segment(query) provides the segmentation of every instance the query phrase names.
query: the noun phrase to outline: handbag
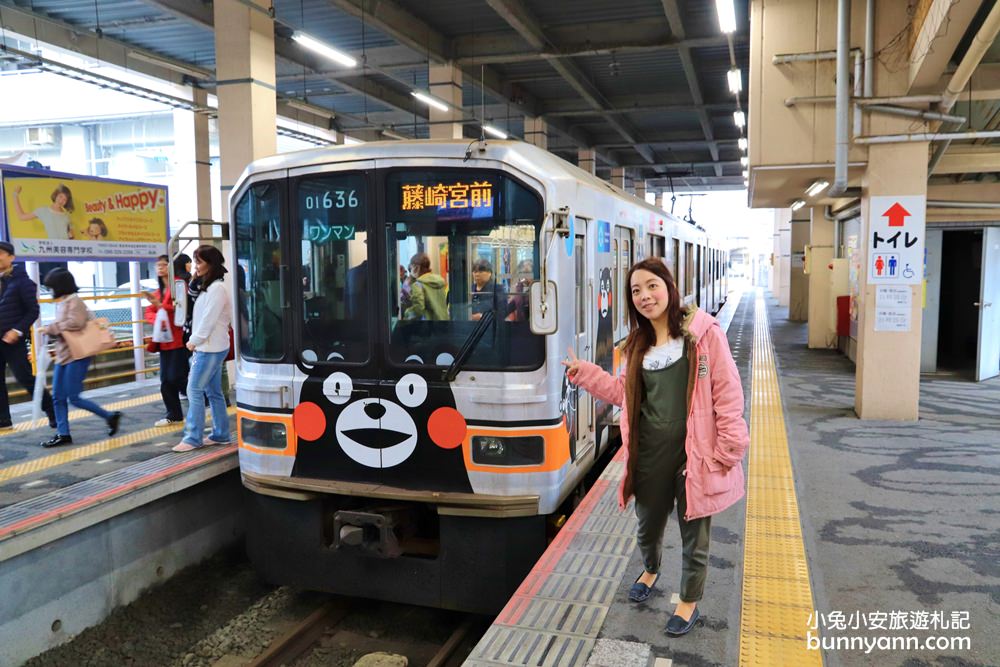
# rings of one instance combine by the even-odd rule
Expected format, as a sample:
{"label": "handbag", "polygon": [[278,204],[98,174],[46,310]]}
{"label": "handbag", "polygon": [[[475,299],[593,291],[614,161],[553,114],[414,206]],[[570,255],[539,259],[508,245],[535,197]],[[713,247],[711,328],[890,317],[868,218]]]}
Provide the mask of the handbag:
{"label": "handbag", "polygon": [[61,332],[63,340],[67,346],[71,357],[75,360],[91,357],[102,351],[112,348],[117,344],[113,334],[108,327],[108,320],[104,318],[88,319],[86,326],[82,329],[74,331],[68,330]]}
{"label": "handbag", "polygon": [[224,361],[230,361],[234,360],[235,356],[234,341],[234,336],[232,327],[230,326],[228,331],[229,337],[229,348],[228,353]]}
{"label": "handbag", "polygon": [[153,327],[152,336],[152,341],[158,343],[169,343],[173,342],[173,336],[170,324],[169,316],[166,310],[162,308],[157,311]]}

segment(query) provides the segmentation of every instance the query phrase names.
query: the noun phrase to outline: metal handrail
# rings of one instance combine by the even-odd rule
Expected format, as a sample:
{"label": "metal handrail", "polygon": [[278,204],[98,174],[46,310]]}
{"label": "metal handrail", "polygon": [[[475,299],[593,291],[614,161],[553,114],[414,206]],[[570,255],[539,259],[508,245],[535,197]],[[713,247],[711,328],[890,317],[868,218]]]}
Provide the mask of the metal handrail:
{"label": "metal handrail", "polygon": [[[116,373],[96,376],[84,379],[83,384],[92,384],[104,381],[154,372],[158,372],[160,367],[156,366],[143,369]],[[9,392],[9,397],[18,397],[28,395],[27,391],[23,389],[20,389]],[[51,384],[46,384],[46,388],[51,390]]]}

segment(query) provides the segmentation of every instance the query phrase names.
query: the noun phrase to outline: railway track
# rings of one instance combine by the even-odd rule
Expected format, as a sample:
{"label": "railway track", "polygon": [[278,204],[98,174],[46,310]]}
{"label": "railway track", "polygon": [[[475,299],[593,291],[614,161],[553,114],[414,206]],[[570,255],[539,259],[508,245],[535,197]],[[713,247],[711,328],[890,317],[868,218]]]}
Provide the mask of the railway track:
{"label": "railway track", "polygon": [[[249,667],[280,667],[294,664],[296,660],[305,655],[317,644],[322,636],[327,633],[351,612],[352,600],[340,597],[325,602],[282,635],[276,638],[256,659],[249,663]],[[448,637],[440,646],[429,661],[425,663],[427,667],[446,667],[462,643],[477,626],[485,624],[485,620],[477,624],[473,617],[462,617]]]}

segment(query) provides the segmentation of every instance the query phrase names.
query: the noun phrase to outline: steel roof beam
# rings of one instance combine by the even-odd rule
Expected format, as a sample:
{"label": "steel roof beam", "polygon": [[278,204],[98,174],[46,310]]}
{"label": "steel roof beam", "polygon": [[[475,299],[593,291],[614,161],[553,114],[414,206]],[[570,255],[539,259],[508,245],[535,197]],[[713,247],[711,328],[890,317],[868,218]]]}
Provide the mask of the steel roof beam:
{"label": "steel roof beam", "polygon": [[[620,113],[659,112],[698,112],[702,110],[709,112],[725,111],[729,113],[732,109],[732,104],[728,102],[722,103],[704,103],[700,105],[690,102],[687,96],[667,95],[652,95],[645,94],[623,97],[608,97],[608,103]],[[544,114],[553,117],[590,116],[600,113],[591,107],[582,105],[577,98],[551,100],[544,105]]]}
{"label": "steel roof beam", "polygon": [[[603,95],[573,63],[559,59],[549,60],[550,65],[593,107],[601,110],[608,123],[613,127],[628,141],[633,144],[636,151],[650,163],[655,162],[656,157],[648,146],[643,145],[637,137],[637,131],[626,121],[617,119],[614,112],[608,110],[603,100]],[[530,47],[541,50],[552,45],[539,26],[537,21],[521,0],[487,0],[487,4],[526,40]]]}
{"label": "steel roof beam", "polygon": [[525,39],[519,33],[507,31],[469,35],[456,38],[453,43],[454,61],[466,65],[526,62],[562,58],[653,51],[678,48],[683,45],[691,48],[728,46],[725,34],[679,40],[667,30],[660,19],[641,19],[626,22],[616,21],[590,23],[585,26],[553,26],[544,32],[548,41],[557,46],[545,49],[525,49]]}
{"label": "steel roof beam", "polygon": [[[682,45],[677,49],[685,74],[693,102],[699,106],[703,106],[704,102],[689,48]],[[683,41],[685,37],[685,32],[681,15],[676,0],[662,0],[663,8],[672,33],[678,39]],[[698,113],[700,121],[706,140],[710,142],[714,140],[714,134],[706,111],[702,108]],[[709,144],[713,160],[719,160],[718,148]],[[721,167],[716,166],[717,176],[722,176]]]}
{"label": "steel roof beam", "polygon": [[[327,78],[355,93],[369,96],[380,103],[405,113],[425,114],[426,110],[416,105],[411,97],[349,69],[331,70],[327,61],[305,49],[295,42],[275,31],[274,39],[275,55],[293,64],[303,66],[311,70],[310,74]],[[211,6],[196,0],[143,0],[148,4],[192,24],[214,31],[214,14]],[[291,29],[275,19],[275,25]]]}
{"label": "steel roof beam", "polygon": [[[411,14],[391,0],[380,0],[373,4],[363,4],[363,0],[326,0],[334,7],[354,17],[361,19],[391,38],[421,54],[426,55],[429,60],[440,64],[454,59],[455,44],[434,27]],[[481,74],[484,79],[481,83],[487,92],[507,102],[521,114],[534,117],[540,116],[540,105],[529,93],[508,82],[493,68],[470,67],[466,74],[470,81],[479,81]],[[570,139],[580,147],[589,147],[590,139],[586,134],[565,124],[557,119],[546,119],[550,128]],[[614,162],[610,156],[598,155],[601,159],[610,164]]]}
{"label": "steel roof beam", "polygon": [[191,64],[170,58],[141,47],[106,36],[100,36],[80,26],[67,23],[47,16],[4,4],[2,15],[3,29],[33,38],[45,43],[74,52],[84,57],[88,57],[154,77],[170,83],[185,85],[184,75],[169,67],[129,57],[129,52],[138,52],[168,63],[176,63],[178,68],[199,69]]}

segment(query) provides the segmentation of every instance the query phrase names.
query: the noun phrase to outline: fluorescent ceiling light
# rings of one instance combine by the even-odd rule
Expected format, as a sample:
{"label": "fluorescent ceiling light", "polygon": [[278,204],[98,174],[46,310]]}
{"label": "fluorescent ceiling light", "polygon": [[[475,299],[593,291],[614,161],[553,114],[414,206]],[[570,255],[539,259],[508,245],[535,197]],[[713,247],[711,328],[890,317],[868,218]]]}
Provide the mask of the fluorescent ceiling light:
{"label": "fluorescent ceiling light", "polygon": [[736,29],[736,21],[733,0],[716,0],[716,7],[718,15],[720,28],[721,32],[726,33],[733,33]]}
{"label": "fluorescent ceiling light", "polygon": [[507,139],[508,137],[507,133],[491,125],[485,124],[481,126],[484,132],[496,138],[501,139]]}
{"label": "fluorescent ceiling light", "polygon": [[748,167],[749,162],[749,158],[746,156],[742,156],[740,159],[741,166],[746,167]]}
{"label": "fluorescent ceiling light", "polygon": [[822,179],[818,179],[809,186],[806,190],[806,195],[810,197],[816,196],[825,190],[829,185],[829,181]]}
{"label": "fluorescent ceiling light", "polygon": [[738,68],[731,68],[727,74],[727,78],[729,90],[734,94],[738,94],[742,89],[742,81],[741,70]]}
{"label": "fluorescent ceiling light", "polygon": [[292,39],[306,48],[347,67],[355,67],[357,63],[356,59],[302,32],[296,32],[292,34]]}
{"label": "fluorescent ceiling light", "polygon": [[206,70],[175,61],[139,51],[133,50],[128,50],[127,57],[156,65],[199,79],[208,79],[212,77],[212,73]]}
{"label": "fluorescent ceiling light", "polygon": [[743,111],[734,111],[733,114],[734,122],[737,127],[741,128],[745,127],[746,121],[745,115]]}
{"label": "fluorescent ceiling light", "polygon": [[740,150],[746,152],[748,147],[748,142],[745,136],[738,139],[738,146]]}
{"label": "fluorescent ceiling light", "polygon": [[441,111],[449,111],[450,108],[444,103],[433,97],[418,91],[412,91],[411,95],[425,104]]}
{"label": "fluorescent ceiling light", "polygon": [[749,172],[746,168],[742,171],[742,175],[745,181],[747,181],[749,178]]}
{"label": "fluorescent ceiling light", "polygon": [[352,137],[344,135],[344,145],[358,145],[366,142],[359,139]]}
{"label": "fluorescent ceiling light", "polygon": [[791,203],[790,207],[793,212],[798,210],[804,206],[806,202],[801,199],[797,199]]}
{"label": "fluorescent ceiling light", "polygon": [[325,117],[331,119],[335,118],[335,113],[331,110],[296,99],[288,99],[285,102],[288,107],[307,112],[317,116]]}

